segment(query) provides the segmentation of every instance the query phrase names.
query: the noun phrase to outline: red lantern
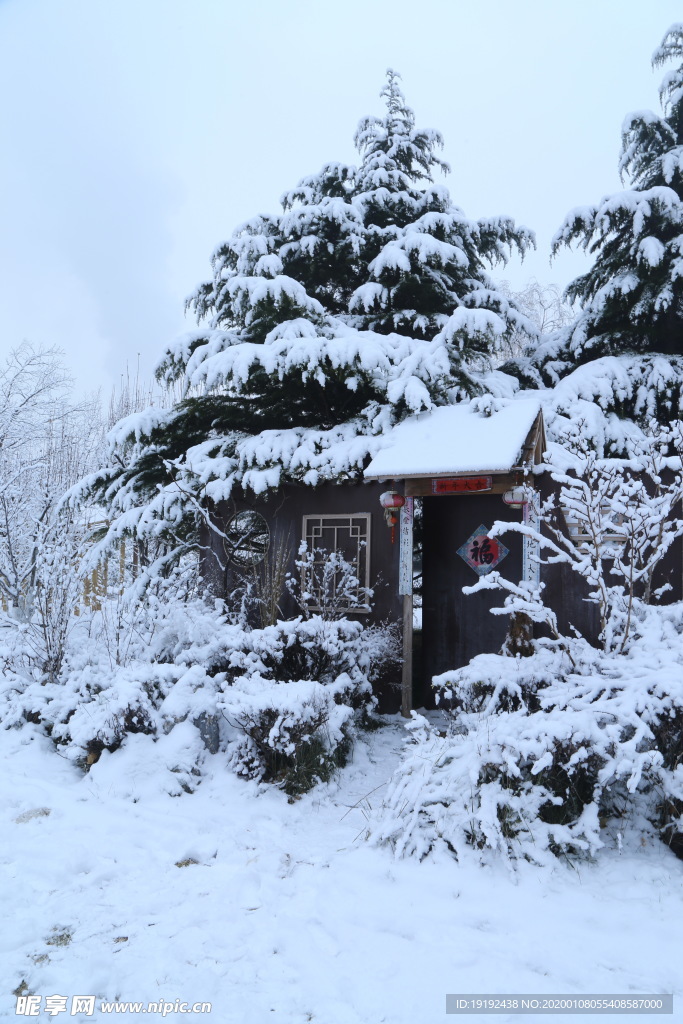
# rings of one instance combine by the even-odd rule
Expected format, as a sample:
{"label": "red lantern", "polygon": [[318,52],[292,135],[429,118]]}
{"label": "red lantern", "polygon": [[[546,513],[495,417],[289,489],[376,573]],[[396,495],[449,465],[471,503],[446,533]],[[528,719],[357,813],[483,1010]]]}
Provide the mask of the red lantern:
{"label": "red lantern", "polygon": [[520,509],[527,503],[527,495],[524,487],[519,486],[507,491],[503,495],[503,500],[505,504],[512,508]]}
{"label": "red lantern", "polygon": [[393,509],[403,507],[405,503],[405,497],[396,491],[391,490],[382,493],[380,496],[380,503],[384,509]]}
{"label": "red lantern", "polygon": [[384,510],[386,524],[391,528],[391,542],[394,543],[395,539],[395,527],[398,522],[398,510],[405,505],[405,497],[396,491],[391,490],[382,493],[380,496],[380,503]]}

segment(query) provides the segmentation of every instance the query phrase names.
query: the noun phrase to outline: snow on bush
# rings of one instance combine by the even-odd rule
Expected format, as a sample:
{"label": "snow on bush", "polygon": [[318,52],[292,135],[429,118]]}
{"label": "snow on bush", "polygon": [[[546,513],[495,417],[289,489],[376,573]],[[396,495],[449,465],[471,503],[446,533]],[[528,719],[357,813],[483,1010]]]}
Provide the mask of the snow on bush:
{"label": "snow on bush", "polygon": [[342,701],[354,687],[348,676],[342,675],[330,687],[312,680],[291,681],[285,684],[255,674],[241,679],[222,696],[219,705],[228,718],[243,735],[231,746],[231,764],[239,775],[266,781],[281,779],[284,790],[292,796],[309,789],[318,781],[326,781],[337,766],[343,765],[350,745],[353,709]]}
{"label": "snow on bush", "polygon": [[572,644],[574,668],[564,652],[541,648],[529,659],[481,654],[466,667],[434,678],[445,712],[445,729],[440,730],[414,712],[404,760],[392,782],[373,840],[392,844],[398,856],[424,856],[433,849],[446,848],[460,858],[476,850],[544,864],[555,855],[593,855],[607,843],[616,841],[639,820],[649,822],[674,849],[681,848],[683,793],[683,604],[663,609],[641,609],[636,640],[627,655],[601,653],[581,639]]}
{"label": "snow on bush", "polygon": [[354,722],[364,722],[376,703],[371,684],[382,668],[397,662],[398,646],[396,630],[383,626],[366,627],[347,619],[328,620],[317,614],[242,633],[224,661],[229,684],[223,689],[217,704],[230,724],[242,734],[231,748],[231,762],[239,774],[268,781],[279,779],[290,796],[309,788],[316,780],[327,780],[336,766],[343,763],[349,750]]}
{"label": "snow on bush", "polygon": [[164,601],[149,591],[143,605],[129,607],[123,629],[138,638],[123,652],[111,626],[112,608],[106,604],[82,625],[65,657],[60,676],[54,680],[38,673],[5,671],[0,692],[0,719],[5,727],[19,726],[27,720],[43,724],[62,753],[86,768],[97,762],[104,751],[116,752],[130,737],[141,733],[157,741],[182,723],[193,724],[210,752],[227,751],[229,762],[240,775],[280,783],[291,796],[304,791],[321,779],[327,779],[348,753],[355,725],[362,722],[375,705],[371,683],[382,667],[396,658],[396,637],[389,627],[365,627],[348,619],[327,620],[316,614],[254,630],[228,613],[222,601],[210,605],[199,599]]}

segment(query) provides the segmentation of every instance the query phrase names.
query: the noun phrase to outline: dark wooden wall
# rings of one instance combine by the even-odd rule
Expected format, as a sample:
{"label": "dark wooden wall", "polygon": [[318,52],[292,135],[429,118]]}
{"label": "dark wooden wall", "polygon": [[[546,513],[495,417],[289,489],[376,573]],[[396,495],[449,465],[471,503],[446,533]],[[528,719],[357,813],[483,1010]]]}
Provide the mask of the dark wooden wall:
{"label": "dark wooden wall", "polygon": [[[349,611],[348,616],[363,622],[379,623],[384,621],[402,623],[402,600],[398,594],[398,570],[399,554],[398,531],[394,545],[379,502],[379,495],[388,488],[386,484],[372,483],[348,483],[344,484],[323,484],[317,488],[289,485],[260,497],[237,495],[233,500],[221,503],[214,511],[215,521],[222,529],[237,511],[252,509],[261,513],[268,523],[271,534],[271,550],[283,540],[290,549],[289,572],[296,573],[294,562],[302,534],[302,519],[303,515],[371,514],[370,537],[370,586],[374,589],[373,607],[370,613]],[[215,596],[228,597],[235,584],[232,571],[224,569],[223,543],[220,536],[204,528],[202,539],[206,552],[203,561],[203,576]],[[396,712],[400,706],[400,666],[384,674],[376,689],[382,712]],[[300,611],[291,596],[284,595],[281,607],[284,617],[295,617]]]}

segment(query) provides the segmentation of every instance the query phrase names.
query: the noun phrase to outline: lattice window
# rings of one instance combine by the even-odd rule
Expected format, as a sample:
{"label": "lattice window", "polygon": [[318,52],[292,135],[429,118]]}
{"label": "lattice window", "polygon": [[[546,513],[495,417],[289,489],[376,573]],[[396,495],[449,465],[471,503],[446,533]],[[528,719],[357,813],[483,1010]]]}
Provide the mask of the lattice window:
{"label": "lattice window", "polygon": [[[581,551],[587,552],[591,549],[592,539],[586,516],[574,509],[562,508],[570,538]],[[616,530],[605,530],[601,554],[607,558],[614,558],[622,553],[626,543],[626,534],[618,532],[619,527],[624,523],[625,515],[618,513],[611,513],[611,518]],[[606,502],[601,508],[601,512],[605,517],[610,516],[610,505]]]}
{"label": "lattice window", "polygon": [[[310,606],[312,610],[321,610],[323,606],[333,603],[338,607],[352,609],[361,612],[370,612],[366,591],[370,584],[370,536],[371,514],[358,514],[352,515],[303,515],[303,538],[308,556],[303,574],[304,587],[311,595]],[[340,555],[351,568],[358,583],[349,587],[339,571],[326,579],[325,566],[326,560],[330,554]]]}

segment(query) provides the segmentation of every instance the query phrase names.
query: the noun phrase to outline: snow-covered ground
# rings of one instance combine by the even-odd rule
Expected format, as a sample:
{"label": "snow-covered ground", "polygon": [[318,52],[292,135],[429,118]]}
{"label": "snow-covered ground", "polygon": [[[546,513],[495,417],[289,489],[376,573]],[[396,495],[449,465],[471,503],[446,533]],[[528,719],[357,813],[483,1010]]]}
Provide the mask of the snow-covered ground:
{"label": "snow-covered ground", "polygon": [[[0,872],[2,986],[0,1020],[15,1020],[15,989],[47,996],[97,995],[98,1000],[211,1002],[211,1015],[168,1014],[167,1020],[212,1020],[224,1024],[428,1024],[445,1019],[446,992],[675,993],[673,1020],[683,1020],[681,941],[683,863],[660,844],[607,852],[597,865],[552,870],[465,867],[446,857],[421,863],[400,861],[362,841],[368,817],[381,803],[384,786],[397,761],[404,730],[397,718],[356,745],[353,763],[332,782],[290,805],[280,791],[243,782],[225,770],[220,754],[208,759],[206,777],[193,794],[171,797],[163,790],[171,748],[176,764],[184,725],[154,745],[149,737],[131,736],[122,750],[104,757],[85,778],[32,728],[0,733],[3,761]],[[92,1016],[61,1014],[41,1019],[111,1020],[97,1008]],[[495,1016],[495,1021],[557,1018]],[[122,1019],[149,1019],[149,1015],[127,1012]]]}

